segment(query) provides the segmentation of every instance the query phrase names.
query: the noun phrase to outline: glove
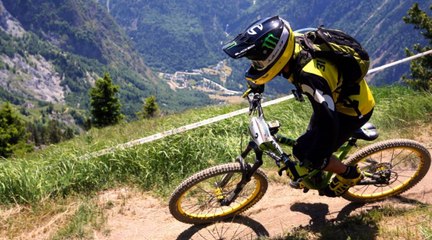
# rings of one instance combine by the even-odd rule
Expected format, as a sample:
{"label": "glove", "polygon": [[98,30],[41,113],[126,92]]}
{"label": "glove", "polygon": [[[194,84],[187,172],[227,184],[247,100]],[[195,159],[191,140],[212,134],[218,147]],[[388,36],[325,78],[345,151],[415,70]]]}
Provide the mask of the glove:
{"label": "glove", "polygon": [[265,85],[258,85],[252,82],[248,81],[247,80],[248,89],[243,93],[242,97],[245,98],[250,93],[263,93],[265,88]]}

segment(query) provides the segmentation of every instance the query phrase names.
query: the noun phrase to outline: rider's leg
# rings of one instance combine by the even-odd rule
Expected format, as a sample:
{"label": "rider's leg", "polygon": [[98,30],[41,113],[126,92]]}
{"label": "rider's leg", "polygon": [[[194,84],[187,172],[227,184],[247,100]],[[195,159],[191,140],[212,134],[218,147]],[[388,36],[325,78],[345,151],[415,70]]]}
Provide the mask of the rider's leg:
{"label": "rider's leg", "polygon": [[[319,191],[323,194],[329,196],[337,196],[341,195],[345,192],[352,186],[357,184],[362,178],[361,172],[357,166],[348,166],[344,165],[341,161],[334,156],[329,159],[328,165],[323,169],[337,174],[329,185],[326,189]],[[343,114],[338,114],[340,128],[337,140],[337,143],[333,151],[335,151],[344,143],[348,140],[352,133],[363,125],[371,118],[373,110],[361,118],[348,116]]]}
{"label": "rider's leg", "polygon": [[332,172],[338,174],[342,174],[346,172],[347,168],[348,167],[344,164],[337,158],[333,155],[332,155],[329,160],[329,161],[327,165],[324,169],[324,170]]}
{"label": "rider's leg", "polygon": [[329,161],[329,163],[324,170],[336,173],[337,174],[326,188],[320,191],[321,194],[332,197],[339,196],[346,192],[350,187],[356,185],[363,177],[360,171],[357,166],[346,166],[341,162],[334,156],[332,156]]}

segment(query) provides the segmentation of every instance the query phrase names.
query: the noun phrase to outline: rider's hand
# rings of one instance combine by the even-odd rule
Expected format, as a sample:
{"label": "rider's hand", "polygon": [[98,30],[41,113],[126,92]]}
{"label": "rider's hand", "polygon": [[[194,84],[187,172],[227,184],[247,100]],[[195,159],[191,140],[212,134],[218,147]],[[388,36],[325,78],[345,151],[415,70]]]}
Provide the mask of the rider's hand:
{"label": "rider's hand", "polygon": [[244,92],[242,96],[243,98],[247,97],[250,93],[263,93],[265,88],[265,85],[258,85],[252,82],[248,81],[247,80],[248,89]]}

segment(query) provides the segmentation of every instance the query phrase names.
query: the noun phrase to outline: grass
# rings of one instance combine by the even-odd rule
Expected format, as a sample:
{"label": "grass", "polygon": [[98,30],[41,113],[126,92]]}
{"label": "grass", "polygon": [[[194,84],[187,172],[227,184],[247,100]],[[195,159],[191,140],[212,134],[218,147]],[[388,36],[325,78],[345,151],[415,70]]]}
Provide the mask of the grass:
{"label": "grass", "polygon": [[[83,155],[119,144],[237,110],[246,107],[242,105],[216,106],[188,111],[183,113],[150,120],[144,120],[101,129],[95,129],[77,138],[19,158],[5,160],[0,165],[0,203],[6,210],[15,206],[26,206],[32,211],[49,202],[59,202],[72,196],[93,196],[99,191],[122,185],[137,186],[143,190],[152,191],[164,198],[187,176],[206,167],[219,163],[232,161],[240,152],[241,146],[246,144],[247,114],[242,115],[146,144],[85,160],[81,159]],[[377,106],[372,120],[384,134],[395,129],[407,128],[414,123],[432,122],[432,98],[430,94],[417,93],[401,87],[373,88],[377,102]],[[294,137],[299,136],[307,126],[311,111],[309,104],[292,101],[288,101],[265,108],[267,119],[280,120],[282,127],[282,133]],[[94,222],[94,216],[98,216],[98,211],[89,211],[95,206],[90,205],[77,207],[76,215],[66,218],[71,227],[62,227],[57,238],[66,238],[70,236],[78,237],[86,234],[85,226],[78,226],[82,223]],[[421,229],[426,234],[430,233],[430,228]],[[270,167],[272,163],[266,163],[265,167]],[[57,209],[53,203],[52,208]]]}
{"label": "grass", "polygon": [[[88,153],[163,131],[242,108],[245,106],[236,106],[212,107],[189,111],[185,113],[151,120],[140,121],[101,129],[95,129],[78,138],[46,149],[19,159],[11,159],[0,163],[0,204],[12,204],[16,203],[33,204],[48,198],[64,197],[73,194],[90,194],[102,189],[109,188],[119,184],[135,184],[144,189],[157,191],[161,196],[165,196],[185,177],[196,171],[217,163],[231,161],[240,153],[241,143],[245,144],[248,139],[246,135],[247,121],[246,114],[212,124],[146,144],[118,151],[99,157],[82,160],[80,157]],[[412,122],[430,122],[432,118],[432,98],[430,94],[422,94],[400,87],[374,89],[377,101],[377,107],[372,120],[384,134],[391,129],[400,129],[410,126]],[[276,119],[281,122],[283,134],[298,137],[307,126],[311,110],[309,104],[287,101],[265,108],[267,119]]]}
{"label": "grass", "polygon": [[391,129],[397,129],[403,127],[412,125],[415,122],[420,120],[426,122],[432,122],[432,106],[430,103],[432,99],[432,95],[429,93],[423,93],[417,92],[401,87],[385,87],[383,88],[375,89],[374,93],[377,104],[376,110],[373,115],[372,121],[382,129],[386,130]]}
{"label": "grass", "polygon": [[64,199],[46,200],[36,205],[16,205],[12,207],[2,208],[0,212],[0,236],[10,239],[31,239],[36,237],[46,239],[84,239],[93,234],[94,229],[99,230],[103,233],[103,228],[106,218],[103,214],[101,207],[96,205],[95,201],[91,198],[84,198],[75,196],[71,196]]}
{"label": "grass", "polygon": [[52,238],[53,240],[72,239],[87,239],[85,238],[93,239],[88,236],[92,236],[94,230],[101,231],[106,220],[102,210],[97,206],[93,203],[87,202],[78,207],[74,214],[70,217],[65,225],[60,227],[56,232]]}

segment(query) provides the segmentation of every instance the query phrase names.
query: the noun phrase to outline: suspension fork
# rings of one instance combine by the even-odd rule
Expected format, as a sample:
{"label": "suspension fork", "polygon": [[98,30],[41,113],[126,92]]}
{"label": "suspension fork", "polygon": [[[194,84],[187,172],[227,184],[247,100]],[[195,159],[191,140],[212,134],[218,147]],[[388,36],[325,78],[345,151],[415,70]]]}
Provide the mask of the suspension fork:
{"label": "suspension fork", "polygon": [[[255,142],[250,141],[246,148],[240,155],[236,160],[240,164],[242,172],[242,178],[234,190],[225,197],[220,201],[221,205],[226,206],[230,205],[237,198],[239,193],[243,190],[244,186],[250,181],[253,175],[256,171],[263,163],[263,151],[259,148]],[[243,161],[252,150],[255,152],[255,162],[251,167],[247,162]],[[221,188],[227,184],[231,178],[233,174],[232,173],[224,176],[224,178],[217,185]]]}

